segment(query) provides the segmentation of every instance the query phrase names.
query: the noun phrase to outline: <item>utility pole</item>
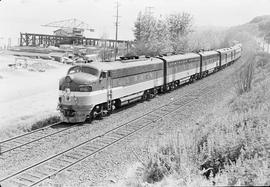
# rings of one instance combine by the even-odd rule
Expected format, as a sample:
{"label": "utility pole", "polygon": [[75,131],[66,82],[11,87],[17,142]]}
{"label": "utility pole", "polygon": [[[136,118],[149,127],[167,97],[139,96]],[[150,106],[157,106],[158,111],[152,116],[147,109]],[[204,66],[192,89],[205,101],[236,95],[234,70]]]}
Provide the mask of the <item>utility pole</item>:
{"label": "utility pole", "polygon": [[8,49],[12,48],[11,47],[11,38],[8,38]]}
{"label": "utility pole", "polygon": [[118,40],[118,33],[119,19],[119,5],[118,0],[117,0],[116,5],[116,20],[115,25],[116,29],[115,38],[115,47],[114,45],[115,49],[115,59],[116,61],[116,57],[118,52],[118,42],[117,44]]}
{"label": "utility pole", "polygon": [[3,45],[5,45],[1,42],[5,39],[2,37],[0,37],[0,50],[4,49]]}

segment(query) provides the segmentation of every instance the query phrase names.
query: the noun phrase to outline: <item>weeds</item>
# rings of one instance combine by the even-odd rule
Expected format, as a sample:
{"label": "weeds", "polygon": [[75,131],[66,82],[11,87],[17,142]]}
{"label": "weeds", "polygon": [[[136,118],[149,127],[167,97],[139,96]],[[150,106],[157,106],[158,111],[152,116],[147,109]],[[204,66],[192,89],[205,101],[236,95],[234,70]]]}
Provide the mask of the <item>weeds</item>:
{"label": "weeds", "polygon": [[266,65],[270,64],[270,54],[264,52],[260,52],[256,54],[257,59],[256,68],[265,68]]}
{"label": "weeds", "polygon": [[49,117],[43,120],[35,122],[32,126],[31,125],[30,131],[35,130],[41,128],[45,126],[52,125],[50,124],[56,123],[60,121],[60,117],[58,116],[53,116]]}
{"label": "weeds", "polygon": [[[270,182],[270,164],[269,160],[270,152],[270,124],[270,73],[266,71],[270,66],[269,59],[270,55],[261,54],[257,54],[257,56],[250,58],[249,63],[242,68],[237,81],[236,94],[231,102],[223,103],[220,110],[215,110],[209,115],[204,118],[201,122],[183,129],[181,133],[177,133],[164,138],[163,145],[157,145],[157,150],[149,152],[150,158],[143,164],[141,172],[142,181],[148,183],[163,183],[172,177],[174,186],[191,186],[195,184],[216,185],[250,185],[264,185],[269,186]],[[259,77],[262,71],[265,72],[265,77],[257,80],[256,84],[253,80]]]}
{"label": "weeds", "polygon": [[240,73],[239,76],[237,83],[237,93],[238,95],[242,95],[242,94],[250,91],[251,89],[252,82],[253,78],[254,70],[253,63],[251,62],[249,62],[243,69]]}

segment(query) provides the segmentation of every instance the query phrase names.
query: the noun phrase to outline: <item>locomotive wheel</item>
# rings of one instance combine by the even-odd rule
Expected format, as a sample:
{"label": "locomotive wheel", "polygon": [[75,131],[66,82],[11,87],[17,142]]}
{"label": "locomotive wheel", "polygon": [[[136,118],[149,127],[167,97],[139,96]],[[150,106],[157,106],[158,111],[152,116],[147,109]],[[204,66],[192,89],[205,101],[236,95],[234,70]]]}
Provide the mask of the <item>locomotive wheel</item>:
{"label": "locomotive wheel", "polygon": [[192,75],[189,80],[190,83],[194,82],[194,79]]}
{"label": "locomotive wheel", "polygon": [[165,92],[164,87],[165,86],[161,86],[160,89],[160,93],[164,93]]}
{"label": "locomotive wheel", "polygon": [[90,115],[87,115],[85,122],[90,123],[92,122],[94,118],[93,115],[93,110],[88,114]]}
{"label": "locomotive wheel", "polygon": [[103,106],[101,105],[96,105],[98,106],[94,107],[93,112],[93,118],[96,119],[102,119],[103,115]]}
{"label": "locomotive wheel", "polygon": [[151,94],[148,92],[146,95],[146,99],[148,102],[151,98]]}
{"label": "locomotive wheel", "polygon": [[170,86],[170,90],[174,90],[175,88],[173,82]]}
{"label": "locomotive wheel", "polygon": [[175,81],[174,84],[174,85],[175,90],[178,86],[177,81]]}
{"label": "locomotive wheel", "polygon": [[121,106],[121,101],[122,100],[118,99],[116,100],[115,101],[115,105],[114,105],[116,109],[120,108]]}
{"label": "locomotive wheel", "polygon": [[158,94],[158,90],[156,89],[154,89],[154,95],[156,96]]}
{"label": "locomotive wheel", "polygon": [[142,101],[145,101],[147,98],[146,94],[144,93],[142,96]]}
{"label": "locomotive wheel", "polygon": [[147,101],[151,99],[151,94],[149,90],[146,90],[143,95],[142,98],[145,98],[143,99]]}
{"label": "locomotive wheel", "polygon": [[90,114],[89,117],[86,118],[85,122],[90,123],[94,120],[92,119],[94,119],[92,114]]}
{"label": "locomotive wheel", "polygon": [[112,108],[111,110],[107,110],[107,116],[110,116],[112,113]]}
{"label": "locomotive wheel", "polygon": [[180,80],[178,80],[177,83],[177,87],[181,86],[180,85]]}
{"label": "locomotive wheel", "polygon": [[167,83],[166,88],[165,90],[169,92],[170,91],[170,87]]}
{"label": "locomotive wheel", "polygon": [[101,118],[102,118],[108,115],[108,112],[104,110],[102,110],[100,114]]}

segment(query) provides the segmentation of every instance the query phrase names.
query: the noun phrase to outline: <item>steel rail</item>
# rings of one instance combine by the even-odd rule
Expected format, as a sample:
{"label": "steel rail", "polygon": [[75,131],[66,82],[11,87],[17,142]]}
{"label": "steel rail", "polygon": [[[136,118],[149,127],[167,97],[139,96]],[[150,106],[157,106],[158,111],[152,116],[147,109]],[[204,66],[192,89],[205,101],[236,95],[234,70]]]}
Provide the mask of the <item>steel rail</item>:
{"label": "steel rail", "polygon": [[40,128],[37,129],[23,134],[16,136],[15,136],[11,138],[10,138],[0,141],[0,144],[13,140],[27,135],[38,132],[39,131],[49,128],[55,125],[61,124],[61,122],[56,122],[58,123],[54,123],[50,125]]}
{"label": "steel rail", "polygon": [[[37,137],[31,140],[31,137],[31,135],[33,135],[36,133],[38,133],[45,130],[57,125],[62,124],[62,122],[58,122],[45,127],[40,128],[33,131],[28,132],[11,138],[4,140],[0,142],[0,156],[6,153],[19,148],[27,145],[38,141],[54,135],[57,134],[58,134],[76,126],[76,124],[58,131],[47,134],[43,133],[40,137]],[[26,137],[30,140],[26,142],[21,140],[21,141],[18,139],[24,138]],[[179,87],[186,85],[186,83],[182,85],[175,89],[181,88]],[[30,137],[28,137],[26,136],[30,136]]]}
{"label": "steel rail", "polygon": [[[40,134],[42,135],[31,140],[31,136],[28,135],[32,135],[36,133],[40,132],[45,129],[47,129],[53,126],[58,125],[63,123],[59,122],[41,129],[36,131],[34,131],[30,133],[28,133],[8,139],[9,140],[4,141],[4,143],[1,142],[0,145],[0,149],[3,145],[5,148],[3,152],[1,149],[0,156],[3,155],[3,154],[19,148],[27,145],[38,141],[46,138],[63,132],[72,128],[76,126],[76,124],[72,125],[69,126],[60,130],[58,130],[55,132],[54,132],[47,134],[46,133]],[[28,136],[30,137],[27,138],[31,141],[24,142],[17,139],[19,139]],[[11,143],[15,143],[15,145],[14,145]],[[10,145],[11,144],[11,147]]]}
{"label": "steel rail", "polygon": [[[129,121],[110,130],[106,132],[101,135],[94,137],[79,144],[64,151],[52,156],[12,174],[4,178],[0,179],[0,182],[4,182],[17,176],[17,183],[22,185],[23,181],[29,183],[24,185],[28,186],[32,186],[37,184],[50,177],[70,167],[92,155],[97,153],[123,139],[127,137],[141,129],[153,123],[178,110],[184,106],[193,102],[199,97],[203,96],[209,92],[209,88],[205,87],[205,88],[201,89],[199,93],[195,95],[189,94],[193,91],[188,92],[177,100],[171,101],[148,112],[136,118]],[[85,152],[89,151],[89,147],[85,147],[78,158],[78,151],[75,153],[73,153],[73,159],[75,158],[75,161],[64,159],[69,164],[65,165],[59,169],[57,169],[47,165],[47,169],[49,168],[55,172],[50,173],[41,178],[34,176],[40,180],[26,179],[28,178],[18,176],[18,175],[27,173],[26,172],[43,164],[45,164],[46,168],[46,163],[51,161],[56,160],[67,153],[74,151],[74,150],[92,142],[99,139],[104,140],[106,136],[108,136],[115,132],[119,133],[115,133],[113,137],[111,137],[112,142],[106,143],[101,147],[97,146],[96,148],[91,149],[95,151],[83,156]],[[133,127],[129,129],[124,129],[123,133],[120,131],[122,127],[127,127],[134,122],[138,122],[140,120],[147,120],[140,124],[144,125],[139,125],[137,124]],[[187,100],[183,103],[182,99],[187,96],[189,96],[189,100]],[[154,115],[150,116],[152,114],[159,111],[158,115]],[[35,174],[29,174],[28,172],[28,176],[32,176]],[[207,85],[207,83],[204,84],[199,86]],[[115,136],[119,136],[119,137],[115,139]],[[146,118],[149,116],[153,118]],[[162,111],[161,109],[167,109]]]}

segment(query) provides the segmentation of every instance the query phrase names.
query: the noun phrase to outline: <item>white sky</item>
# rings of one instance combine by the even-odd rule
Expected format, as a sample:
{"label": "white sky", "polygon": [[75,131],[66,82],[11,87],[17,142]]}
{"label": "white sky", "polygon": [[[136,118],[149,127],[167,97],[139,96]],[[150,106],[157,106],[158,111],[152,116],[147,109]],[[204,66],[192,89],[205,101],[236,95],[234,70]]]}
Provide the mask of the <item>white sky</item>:
{"label": "white sky", "polygon": [[[95,29],[94,33],[85,32],[87,37],[99,37],[105,33],[109,38],[114,38],[115,34],[115,29],[114,25],[116,12],[116,0],[0,0],[0,39],[0,44],[6,42],[8,37],[12,37],[12,43],[17,42],[20,32],[52,34],[52,32],[56,28],[44,27],[40,26],[55,21],[73,18],[76,18],[85,22]],[[119,0],[120,7],[119,8],[120,21],[119,34],[119,39],[133,39],[133,25],[139,11],[144,11],[147,6],[153,7],[154,15],[166,15],[172,13],[176,13],[185,11],[193,15],[195,25],[200,26],[231,26],[246,23],[256,16],[270,14],[270,0]]]}

